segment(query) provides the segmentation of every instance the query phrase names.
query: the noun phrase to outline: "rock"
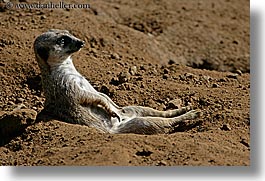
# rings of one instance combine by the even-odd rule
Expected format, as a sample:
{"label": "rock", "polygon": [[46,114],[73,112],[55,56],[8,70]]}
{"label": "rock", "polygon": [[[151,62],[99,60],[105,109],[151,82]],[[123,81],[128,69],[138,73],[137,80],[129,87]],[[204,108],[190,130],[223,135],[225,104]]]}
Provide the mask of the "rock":
{"label": "rock", "polygon": [[237,79],[238,78],[238,74],[230,74],[225,77],[230,78]]}
{"label": "rock", "polygon": [[112,85],[118,86],[120,84],[119,81],[118,77],[113,77],[110,82],[111,86]]}
{"label": "rock", "polygon": [[25,100],[23,98],[17,98],[17,102],[21,103]]}
{"label": "rock", "polygon": [[111,87],[106,85],[102,85],[100,89],[100,93],[101,92],[109,96],[110,97],[112,97],[114,95],[114,91]]}
{"label": "rock", "polygon": [[242,71],[238,69],[238,70],[235,71],[237,74],[241,76],[242,75]]}
{"label": "rock", "polygon": [[95,48],[91,48],[90,53],[94,55],[94,56],[98,54],[98,50]]}
{"label": "rock", "polygon": [[169,73],[169,69],[165,68],[164,70],[164,74],[168,74]]}
{"label": "rock", "polygon": [[226,131],[230,131],[231,129],[231,128],[229,124],[224,124],[221,128],[221,130]]}
{"label": "rock", "polygon": [[26,108],[25,104],[21,103],[20,104],[19,103],[13,111],[21,109]]}
{"label": "rock", "polygon": [[46,19],[47,17],[44,15],[43,15],[39,18],[42,20]]}
{"label": "rock", "polygon": [[10,105],[14,105],[16,104],[12,101],[8,101],[8,103],[6,104]]}
{"label": "rock", "polygon": [[130,73],[128,72],[121,72],[117,77],[113,77],[110,82],[111,85],[113,85],[117,86],[124,83],[129,81],[131,77]]}
{"label": "rock", "polygon": [[203,98],[199,98],[199,102],[198,103],[202,106],[206,106],[210,105],[210,103],[209,99]]}
{"label": "rock", "polygon": [[111,56],[112,59],[114,59],[118,60],[120,57],[117,53],[112,53]]}
{"label": "rock", "polygon": [[147,69],[145,65],[140,65],[140,70],[146,70]]}
{"label": "rock", "polygon": [[215,88],[221,87],[216,83],[213,83],[212,87]]}
{"label": "rock", "polygon": [[143,82],[140,83],[140,88],[146,88],[147,87],[145,83]]}
{"label": "rock", "polygon": [[177,63],[173,60],[171,58],[168,62],[169,65],[172,65]]}
{"label": "rock", "polygon": [[119,83],[121,84],[129,81],[130,80],[130,76],[129,72],[122,72],[118,75]]}
{"label": "rock", "polygon": [[192,78],[196,77],[194,74],[190,73],[186,73],[183,75],[187,78]]}
{"label": "rock", "polygon": [[169,75],[168,74],[164,74],[162,78],[164,79],[168,79],[169,77]]}
{"label": "rock", "polygon": [[154,75],[158,73],[157,69],[155,67],[151,69],[151,73]]}
{"label": "rock", "polygon": [[227,82],[227,78],[222,78],[218,80],[221,82]]}
{"label": "rock", "polygon": [[176,99],[169,101],[167,107],[167,109],[177,109],[181,108],[182,100],[180,99]]}
{"label": "rock", "polygon": [[202,79],[208,82],[213,79],[209,76],[204,75],[203,77],[202,75]]}
{"label": "rock", "polygon": [[129,73],[134,76],[135,75],[137,74],[137,67],[136,66],[132,66],[131,68],[130,66]]}
{"label": "rock", "polygon": [[183,75],[179,75],[180,79],[183,80],[192,79],[197,77],[197,76],[191,73],[186,73]]}
{"label": "rock", "polygon": [[158,161],[156,165],[157,166],[166,166],[167,164],[167,162],[163,160],[159,161]]}
{"label": "rock", "polygon": [[133,90],[134,84],[128,83],[123,84],[125,85],[125,89],[128,90]]}

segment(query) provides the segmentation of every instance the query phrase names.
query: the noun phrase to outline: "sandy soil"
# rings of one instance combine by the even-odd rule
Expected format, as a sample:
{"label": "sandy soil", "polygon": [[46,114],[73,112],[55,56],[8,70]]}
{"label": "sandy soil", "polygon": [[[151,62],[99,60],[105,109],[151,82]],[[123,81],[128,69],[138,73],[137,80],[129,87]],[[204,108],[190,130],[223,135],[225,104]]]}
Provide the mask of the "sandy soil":
{"label": "sandy soil", "polygon": [[[0,156],[0,165],[125,165],[138,166],[143,165],[154,166],[199,165],[250,165],[250,99],[249,28],[249,0],[205,0],[201,1],[195,0],[152,0],[135,1],[125,0],[99,0],[97,1],[70,1],[74,3],[90,3],[90,9],[7,9],[4,2],[0,4]],[[172,134],[148,135],[122,134],[118,135],[100,133],[95,129],[84,126],[70,124],[57,120],[35,122],[36,115],[43,109],[44,96],[42,91],[40,71],[33,53],[33,41],[41,33],[51,28],[67,29],[76,36],[86,41],[86,46],[73,57],[76,67],[91,83],[96,89],[109,95],[118,105],[123,106],[132,104],[152,107],[161,110],[172,109],[171,100],[179,100],[182,106],[190,104],[204,112],[193,124],[178,126]],[[119,80],[122,74],[126,77],[123,81]],[[15,5],[19,1],[12,1]]]}

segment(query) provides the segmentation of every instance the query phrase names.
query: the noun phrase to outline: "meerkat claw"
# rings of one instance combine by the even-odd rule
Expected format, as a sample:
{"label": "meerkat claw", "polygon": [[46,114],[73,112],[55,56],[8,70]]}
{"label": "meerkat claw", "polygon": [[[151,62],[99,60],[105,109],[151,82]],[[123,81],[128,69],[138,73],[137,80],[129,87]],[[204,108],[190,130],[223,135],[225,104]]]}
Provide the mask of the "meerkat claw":
{"label": "meerkat claw", "polygon": [[120,117],[118,116],[119,115],[114,112],[112,112],[111,115],[111,117],[115,118],[116,117],[120,123]]}

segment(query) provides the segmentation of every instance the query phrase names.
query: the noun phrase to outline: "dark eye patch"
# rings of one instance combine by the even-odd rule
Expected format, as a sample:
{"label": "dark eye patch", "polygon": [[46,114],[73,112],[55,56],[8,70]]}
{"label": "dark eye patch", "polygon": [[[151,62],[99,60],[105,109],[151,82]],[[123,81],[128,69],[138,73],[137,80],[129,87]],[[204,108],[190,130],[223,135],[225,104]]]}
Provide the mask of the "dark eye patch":
{"label": "dark eye patch", "polygon": [[64,35],[64,36],[61,37],[57,39],[56,44],[61,46],[65,46],[71,43],[72,39],[69,37]]}

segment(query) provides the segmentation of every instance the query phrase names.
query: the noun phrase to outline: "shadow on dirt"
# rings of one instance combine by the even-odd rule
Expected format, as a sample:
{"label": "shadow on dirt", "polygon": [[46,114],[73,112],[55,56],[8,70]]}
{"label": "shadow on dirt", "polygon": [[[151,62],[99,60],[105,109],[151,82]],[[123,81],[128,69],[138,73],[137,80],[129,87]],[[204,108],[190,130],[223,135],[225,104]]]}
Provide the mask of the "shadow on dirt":
{"label": "shadow on dirt", "polygon": [[15,109],[15,110],[8,112],[10,111],[3,112],[0,116],[0,146],[4,145],[14,138],[15,137],[21,135],[28,126],[34,124],[35,122],[36,117],[37,113],[36,111],[29,109]]}
{"label": "shadow on dirt", "polygon": [[186,123],[181,123],[171,131],[168,133],[171,134],[178,132],[185,132],[190,130],[201,126],[202,125],[202,121],[196,121],[196,122],[188,124]]}
{"label": "shadow on dirt", "polygon": [[38,75],[32,75],[28,77],[27,78],[25,82],[24,83],[28,85],[29,89],[33,90],[38,94],[36,95],[40,96],[42,89],[41,76],[40,74]]}

